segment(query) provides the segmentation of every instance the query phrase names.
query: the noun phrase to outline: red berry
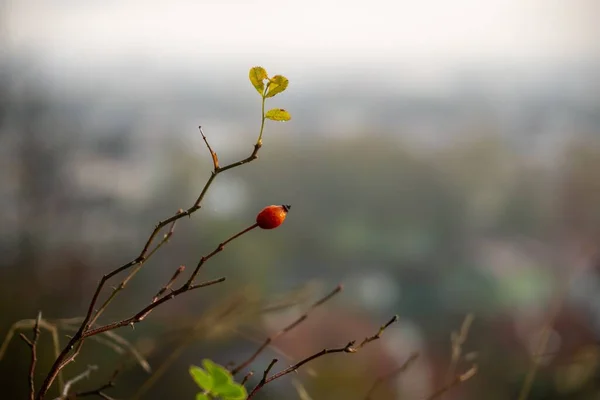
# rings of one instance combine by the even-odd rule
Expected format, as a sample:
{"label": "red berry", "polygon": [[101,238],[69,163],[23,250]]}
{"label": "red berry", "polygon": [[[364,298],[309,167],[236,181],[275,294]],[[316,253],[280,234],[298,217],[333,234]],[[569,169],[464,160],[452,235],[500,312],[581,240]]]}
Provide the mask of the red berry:
{"label": "red berry", "polygon": [[272,206],[265,207],[257,216],[256,222],[259,227],[263,229],[273,229],[277,227],[282,224],[285,219],[288,212],[291,207],[290,205],[270,205]]}

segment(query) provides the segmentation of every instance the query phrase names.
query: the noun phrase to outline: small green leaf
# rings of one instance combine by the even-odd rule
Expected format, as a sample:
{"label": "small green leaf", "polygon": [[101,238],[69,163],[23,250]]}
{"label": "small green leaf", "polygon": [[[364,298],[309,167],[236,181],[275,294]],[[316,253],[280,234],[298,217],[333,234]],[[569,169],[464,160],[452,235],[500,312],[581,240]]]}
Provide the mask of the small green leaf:
{"label": "small green leaf", "polygon": [[201,368],[196,366],[191,366],[189,370],[192,377],[199,387],[206,391],[210,391],[214,385],[213,377],[211,375]]}
{"label": "small green leaf", "polygon": [[196,396],[196,400],[210,400],[210,397],[206,394],[202,393],[198,393]]}
{"label": "small green leaf", "polygon": [[278,94],[282,92],[287,88],[289,81],[288,79],[281,75],[277,75],[269,80],[268,89],[266,96],[266,98],[273,97]]}
{"label": "small green leaf", "polygon": [[215,388],[214,393],[216,394],[224,400],[245,400],[248,394],[245,387],[235,382],[231,382],[228,386],[222,386]]}
{"label": "small green leaf", "polygon": [[219,387],[229,385],[233,380],[231,374],[224,368],[208,359],[203,359],[203,365],[207,372],[211,375],[213,384],[212,388],[213,390]]}
{"label": "small green leaf", "polygon": [[291,118],[291,116],[286,110],[282,109],[271,109],[265,114],[265,118],[276,121],[289,121]]}
{"label": "small green leaf", "polygon": [[249,74],[249,78],[252,84],[261,96],[264,94],[264,80],[268,78],[267,71],[263,68],[258,66],[250,69]]}

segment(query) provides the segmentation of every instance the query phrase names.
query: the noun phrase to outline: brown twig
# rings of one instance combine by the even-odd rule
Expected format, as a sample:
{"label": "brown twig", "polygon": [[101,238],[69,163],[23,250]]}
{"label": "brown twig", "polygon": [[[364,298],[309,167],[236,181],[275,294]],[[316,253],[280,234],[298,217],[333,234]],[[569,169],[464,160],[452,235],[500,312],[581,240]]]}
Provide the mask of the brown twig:
{"label": "brown twig", "polygon": [[[1,346],[0,347],[0,361],[1,361],[16,331],[20,329],[33,329],[38,319],[24,319],[14,323],[6,334]],[[58,357],[60,353],[60,347],[57,326],[43,319],[39,320],[39,326],[41,329],[45,329],[51,334],[53,346],[54,358]],[[58,373],[58,381],[59,391],[61,391],[64,385],[62,373]]]}
{"label": "brown twig", "polygon": [[95,365],[89,365],[85,371],[77,375],[73,378],[66,382],[64,388],[59,397],[54,400],[65,400],[69,398],[69,392],[72,386],[81,380],[89,378],[92,372],[97,370],[99,368]]}
{"label": "brown twig", "polygon": [[29,380],[30,394],[29,398],[33,400],[35,396],[35,370],[37,362],[37,343],[39,338],[40,332],[40,323],[42,316],[41,310],[35,321],[33,329],[33,336],[32,340],[29,339],[22,333],[19,335],[24,342],[30,347],[31,353],[31,360],[29,372]]}
{"label": "brown twig", "polygon": [[147,315],[154,309],[160,305],[178,296],[179,295],[189,291],[220,283],[227,279],[223,277],[217,279],[205,282],[200,284],[187,286],[185,285],[178,289],[163,297],[159,300],[149,305],[131,317],[123,320],[86,331],[82,337],[83,339],[124,326],[133,325],[144,320]]}
{"label": "brown twig", "polygon": [[241,385],[244,385],[249,379],[251,377],[255,374],[254,373],[253,371],[249,371],[244,377],[241,382]]}
{"label": "brown twig", "polygon": [[180,341],[176,347],[171,350],[166,358],[158,366],[143,384],[139,387],[130,400],[136,400],[142,398],[147,391],[151,388],[186,349],[190,345],[197,339],[199,335],[205,336],[210,330],[215,328],[224,319],[228,317],[236,319],[232,314],[242,302],[241,298],[235,300],[230,304],[226,304],[224,308],[220,306],[216,306],[210,314],[216,314],[216,315],[203,318],[195,322],[189,330],[189,333]]}
{"label": "brown twig", "polygon": [[394,315],[388,322],[381,326],[376,334],[370,337],[365,338],[361,343],[361,344],[354,348],[356,352],[358,350],[367,344],[380,338],[381,335],[385,329],[386,329],[392,324],[398,321],[398,315]]}
{"label": "brown twig", "polygon": [[121,370],[117,369],[113,373],[109,381],[101,386],[95,389],[76,393],[74,397],[77,398],[91,396],[97,396],[102,398],[106,400],[112,400],[112,398],[107,395],[102,391],[109,389],[115,386],[115,382],[116,378],[120,371]]}
{"label": "brown twig", "polygon": [[367,393],[364,400],[370,400],[372,395],[379,386],[386,381],[387,381],[406,371],[419,356],[419,353],[415,353],[417,352],[411,354],[407,360],[400,366],[389,373],[376,379]]}
{"label": "brown twig", "polygon": [[195,269],[190,277],[184,286],[190,286],[193,282],[198,274],[200,269],[204,263],[214,256],[222,251],[227,244],[243,235],[248,232],[258,227],[258,223],[256,223],[239,232],[223,242],[218,245],[212,252],[205,256],[201,257]]}
{"label": "brown twig", "polygon": [[231,371],[232,375],[235,375],[252,363],[274,340],[298,326],[302,322],[307,319],[310,312],[330,299],[343,290],[343,287],[340,283],[334,290],[312,305],[306,312],[293,322],[279,331],[267,338],[257,350],[245,361],[240,364]]}
{"label": "brown twig", "polygon": [[273,359],[265,371],[261,380],[248,396],[247,400],[251,399],[259,390],[267,384],[288,374],[296,371],[305,364],[311,361],[327,354],[340,353],[356,353],[365,345],[380,338],[381,335],[390,325],[398,320],[398,316],[396,315],[385,324],[381,326],[378,332],[374,335],[363,340],[360,345],[355,346],[356,341],[352,341],[348,343],[343,347],[330,349],[324,349],[275,374],[270,377],[267,376],[273,366],[277,361],[277,359]]}
{"label": "brown twig", "polygon": [[[262,125],[259,137],[249,157],[222,167],[215,167],[197,199],[191,207],[168,218],[158,222],[148,238],[145,244],[137,257],[108,273],[103,276],[98,284],[90,302],[85,316],[78,330],[71,338],[66,346],[56,358],[36,396],[36,400],[43,400],[50,387],[63,368],[74,360],[80,350],[85,338],[89,337],[92,318],[100,294],[106,282],[114,276],[126,270],[147,260],[149,249],[157,234],[166,226],[186,216],[190,216],[201,208],[201,203],[217,175],[225,171],[241,166],[258,158],[257,154],[262,145],[261,138],[263,131]],[[206,284],[193,286],[192,282],[202,265],[207,260],[202,258],[191,277],[186,284],[187,290],[181,290],[183,287],[155,302],[153,307],[142,310],[146,313],[158,305],[186,291],[205,286]],[[116,323],[103,326],[102,331],[110,330],[122,325]],[[212,158],[213,150],[207,146]],[[131,321],[140,316],[138,312]],[[263,107],[263,126],[264,124],[264,105]],[[218,248],[215,254],[223,249]],[[205,144],[209,144],[204,136]],[[209,284],[219,283],[215,281]],[[97,333],[99,333],[98,329],[94,329]]]}
{"label": "brown twig", "polygon": [[213,166],[214,170],[218,170],[219,168],[219,163],[217,154],[213,150],[208,142],[206,137],[203,132],[201,126],[199,126],[199,130],[202,137],[211,155],[212,160],[213,162]]}
{"label": "brown twig", "polygon": [[[123,280],[120,284],[113,288],[113,291],[110,295],[96,312],[89,322],[87,323],[86,328],[87,329],[95,324],[95,323],[121,290],[125,289],[130,280],[136,275],[143,266],[163,245],[167,243],[174,233],[176,221],[173,221],[169,230],[163,237],[163,239],[156,245],[152,251],[150,251],[143,261],[137,264],[135,268]],[[179,209],[177,213],[182,213],[183,209]]]}
{"label": "brown twig", "polygon": [[473,365],[469,370],[462,374],[457,376],[450,382],[430,395],[426,400],[433,400],[441,396],[456,386],[472,378],[477,372],[477,366]]}
{"label": "brown twig", "polygon": [[170,289],[181,273],[183,273],[185,269],[185,265],[181,265],[175,272],[171,278],[166,285],[162,287],[152,300],[153,303],[157,301],[166,291]]}
{"label": "brown twig", "polygon": [[188,280],[182,286],[157,300],[153,300],[150,304],[133,316],[129,318],[113,323],[102,326],[98,328],[88,330],[83,334],[82,339],[121,327],[138,323],[144,320],[153,309],[166,302],[186,292],[196,289],[201,288],[223,282],[226,278],[224,277],[199,284],[192,284],[198,274],[200,269],[204,263],[223,250],[227,244],[259,226],[255,223],[249,227],[237,233],[218,245],[215,250],[200,259],[194,271]]}

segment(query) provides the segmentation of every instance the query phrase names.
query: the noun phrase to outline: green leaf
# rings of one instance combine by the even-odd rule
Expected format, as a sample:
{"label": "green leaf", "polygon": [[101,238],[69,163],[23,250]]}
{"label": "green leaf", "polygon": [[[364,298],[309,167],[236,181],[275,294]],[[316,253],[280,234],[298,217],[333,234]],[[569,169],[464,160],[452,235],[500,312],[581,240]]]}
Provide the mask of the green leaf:
{"label": "green leaf", "polygon": [[281,75],[277,75],[269,80],[268,89],[266,96],[266,98],[273,97],[278,94],[282,92],[287,88],[289,81],[288,79]]}
{"label": "green leaf", "polygon": [[228,386],[222,386],[215,388],[214,393],[216,394],[224,400],[245,400],[248,394],[245,387],[235,382],[231,382]]}
{"label": "green leaf", "polygon": [[229,371],[228,371],[223,367],[215,363],[208,359],[203,359],[203,365],[207,372],[211,375],[213,384],[212,389],[214,390],[222,386],[226,386],[233,382],[233,379]]}
{"label": "green leaf", "polygon": [[267,71],[263,68],[258,66],[250,69],[249,74],[249,78],[252,84],[261,96],[264,94],[264,80],[268,78]]}
{"label": "green leaf", "polygon": [[291,116],[286,110],[282,109],[271,109],[265,114],[265,118],[276,121],[289,121],[291,118]]}
{"label": "green leaf", "polygon": [[196,400],[210,400],[210,397],[206,394],[202,393],[198,393],[196,396]]}
{"label": "green leaf", "polygon": [[210,391],[213,387],[215,383],[212,376],[200,367],[195,366],[191,366],[189,370],[190,374],[196,383],[199,387],[206,391]]}

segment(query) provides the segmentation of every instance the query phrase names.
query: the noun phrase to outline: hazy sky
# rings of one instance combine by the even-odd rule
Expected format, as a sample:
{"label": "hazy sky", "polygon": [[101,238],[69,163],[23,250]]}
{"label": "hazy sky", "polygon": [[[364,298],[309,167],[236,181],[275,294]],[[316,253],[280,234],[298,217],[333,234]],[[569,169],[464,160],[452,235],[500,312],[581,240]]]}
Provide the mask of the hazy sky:
{"label": "hazy sky", "polygon": [[153,1],[149,0],[91,1],[66,0],[58,1],[12,0],[7,3],[5,34],[13,48],[34,49],[46,56],[76,62],[112,62],[119,57],[144,56],[159,63],[228,64],[250,65],[257,61],[287,70],[332,65],[420,62],[446,65],[483,62],[549,63],[597,60],[600,55],[598,19],[600,12],[599,0],[368,0],[305,0],[299,1],[221,0]]}

